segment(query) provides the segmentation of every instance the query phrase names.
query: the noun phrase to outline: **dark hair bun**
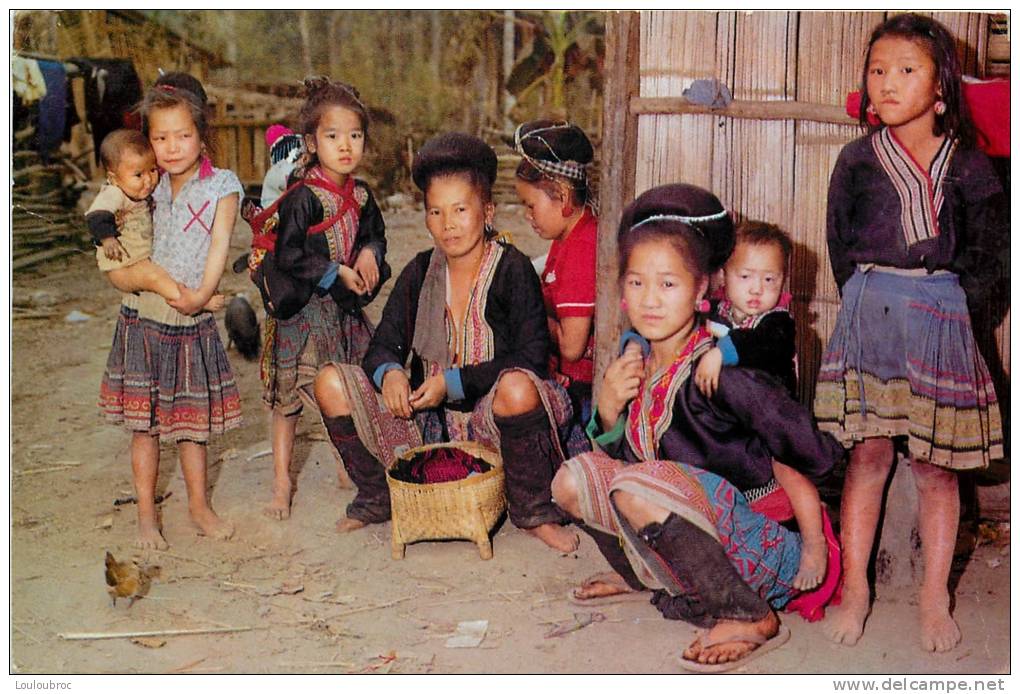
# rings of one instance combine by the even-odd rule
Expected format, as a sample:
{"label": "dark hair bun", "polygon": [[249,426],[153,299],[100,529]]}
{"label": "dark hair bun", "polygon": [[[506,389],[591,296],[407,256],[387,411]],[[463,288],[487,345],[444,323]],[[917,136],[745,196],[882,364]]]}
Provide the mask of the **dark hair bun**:
{"label": "dark hair bun", "polygon": [[327,76],[320,75],[307,77],[302,82],[305,92],[305,98],[311,98],[317,94],[336,88],[347,92],[354,97],[354,99],[360,101],[360,94],[357,89],[353,86],[344,82],[337,81],[333,81]]}
{"label": "dark hair bun", "polygon": [[[636,226],[650,218],[661,215],[695,218],[710,217],[726,210],[714,194],[697,186],[679,183],[660,186],[644,192],[626,207],[622,215],[618,232],[618,242]],[[735,236],[731,215],[726,214],[718,218],[701,221],[684,221],[672,219],[655,220],[646,224],[654,224],[664,229],[674,226],[678,233],[693,232],[688,234],[691,238],[702,241],[706,252],[709,272],[713,272],[723,265],[733,250]]]}
{"label": "dark hair bun", "polygon": [[[594,152],[590,141],[582,129],[576,125],[550,120],[536,120],[520,125],[520,139],[521,147],[528,156],[542,161],[573,161],[583,164],[591,163],[594,157]],[[530,138],[528,133],[534,133]]]}
{"label": "dark hair bun", "polygon": [[417,187],[424,192],[432,178],[437,175],[461,172],[477,172],[490,188],[496,180],[498,162],[494,150],[481,139],[462,133],[451,132],[437,135],[428,140],[416,153],[412,166],[412,178]]}
{"label": "dark hair bun", "polygon": [[167,86],[182,90],[189,92],[195,96],[203,107],[208,104],[208,97],[201,82],[193,76],[184,72],[168,72],[160,75],[154,83],[154,87]]}

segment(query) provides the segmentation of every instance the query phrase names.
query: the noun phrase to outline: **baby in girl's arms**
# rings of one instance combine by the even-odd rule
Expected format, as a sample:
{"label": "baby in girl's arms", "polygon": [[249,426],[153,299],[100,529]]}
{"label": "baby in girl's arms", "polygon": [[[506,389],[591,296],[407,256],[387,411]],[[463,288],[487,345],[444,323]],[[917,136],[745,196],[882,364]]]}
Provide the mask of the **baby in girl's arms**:
{"label": "baby in girl's arms", "polygon": [[[717,339],[716,346],[701,359],[695,374],[695,382],[703,393],[710,395],[716,390],[722,366],[739,366],[762,370],[776,377],[794,397],[796,388],[795,355],[795,324],[789,310],[791,296],[783,288],[792,248],[789,238],[780,228],[764,222],[746,221],[736,228],[736,242],[732,253],[723,268],[723,296],[712,301],[709,308],[709,327]],[[823,534],[820,497],[813,483],[789,466],[774,461],[774,475],[789,496],[803,540],[801,563],[793,585],[800,590],[811,590],[824,580],[827,558],[826,540]]]}
{"label": "baby in girl's arms", "polygon": [[[107,181],[85,214],[86,222],[96,244],[98,265],[114,287],[123,292],[152,291],[169,301],[177,301],[181,295],[179,285],[165,270],[150,259],[153,240],[153,230],[150,196],[159,180],[155,156],[147,137],[138,130],[118,129],[105,136],[100,148],[100,157],[107,174]],[[204,308],[217,311],[224,303],[222,295],[214,295]]]}

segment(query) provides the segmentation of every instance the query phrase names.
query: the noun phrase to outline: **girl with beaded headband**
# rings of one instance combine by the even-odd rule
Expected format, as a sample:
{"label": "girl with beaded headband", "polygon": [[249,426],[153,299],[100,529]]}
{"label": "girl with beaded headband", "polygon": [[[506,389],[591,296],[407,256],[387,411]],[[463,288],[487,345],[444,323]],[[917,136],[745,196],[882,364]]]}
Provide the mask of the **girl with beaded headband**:
{"label": "girl with beaded headband", "polygon": [[215,513],[209,503],[206,484],[207,443],[210,437],[241,425],[240,397],[213,315],[203,309],[215,291],[223,272],[242,188],[234,172],[214,167],[207,154],[208,128],[206,96],[200,81],[184,73],[162,74],[140,104],[143,126],[162,172],[154,192],[152,261],[165,269],[181,286],[181,298],[168,303],[151,291],[127,296],[123,301],[100,391],[100,406],[109,421],[124,425],[132,434],[131,454],[134,483],[138,504],[138,545],[143,548],[166,548],[154,500],[162,440],[176,443],[189,497],[189,515],[202,534],[224,540],[234,534],[233,526]]}
{"label": "girl with beaded headband", "polygon": [[515,131],[514,146],[521,159],[516,171],[515,186],[518,196],[525,208],[528,221],[539,236],[551,242],[540,276],[552,345],[550,357],[550,374],[569,391],[578,422],[587,420],[591,410],[592,381],[594,369],[594,320],[596,289],[596,244],[598,223],[594,193],[587,174],[594,157],[592,145],[582,129],[569,123],[538,120],[521,124]]}
{"label": "girl with beaded headband", "polygon": [[[368,112],[354,87],[323,77],[311,77],[304,81],[306,99],[299,112],[299,130],[304,139],[305,153],[279,202],[274,249],[263,261],[263,270],[285,277],[293,290],[273,297],[277,309],[288,307],[267,318],[262,351],[263,402],[270,408],[274,472],[272,497],[263,513],[280,521],[289,517],[294,490],[290,470],[297,423],[306,404],[317,411],[312,385],[319,369],[329,363],[358,364],[366,353],[373,329],[362,308],[376,296],[389,271],[384,259],[387,247],[384,219],[367,184],[354,176],[362,160],[369,127]],[[348,484],[342,469],[338,469],[342,484]]]}
{"label": "girl with beaded headband", "polygon": [[1004,455],[1002,422],[990,374],[975,342],[969,312],[980,307],[1005,266],[1009,234],[1008,199],[987,156],[973,148],[971,123],[961,92],[961,71],[955,38],[942,24],[927,16],[900,13],[876,27],[870,37],[862,77],[862,126],[870,115],[869,133],[843,147],[830,178],[827,218],[828,255],[841,299],[840,311],[823,357],[813,406],[821,428],[834,433],[851,452],[840,516],[846,575],[842,602],[824,628],[834,642],[853,646],[862,635],[871,606],[868,566],[896,446],[905,449],[919,494],[919,525],[924,571],[919,595],[920,643],[925,651],[945,652],[955,647],[962,636],[951,614],[948,585],[960,515],[958,472],[983,468]]}
{"label": "girl with beaded headband", "polygon": [[697,387],[692,373],[714,343],[696,309],[707,289],[710,275],[724,262],[734,242],[731,218],[713,194],[693,186],[675,183],[646,191],[625,209],[619,228],[619,263],[624,309],[635,332],[624,334],[622,354],[608,367],[588,429],[597,450],[565,461],[553,481],[553,497],[594,540],[613,571],[593,576],[567,595],[572,602],[590,605],[630,598],[651,600],[667,618],[681,619],[710,630],[682,652],[681,667],[708,672],[732,669],[782,644],[790,636],[773,610],[785,607],[817,620],[838,583],[838,547],[829,529],[831,580],[811,594],[793,588],[801,547],[800,536],[778,523],[791,517],[788,500],[773,476],[773,456],[815,480],[828,473],[843,453],[836,441],[816,429],[810,415],[777,381],[740,366],[722,370],[717,391],[709,397]]}

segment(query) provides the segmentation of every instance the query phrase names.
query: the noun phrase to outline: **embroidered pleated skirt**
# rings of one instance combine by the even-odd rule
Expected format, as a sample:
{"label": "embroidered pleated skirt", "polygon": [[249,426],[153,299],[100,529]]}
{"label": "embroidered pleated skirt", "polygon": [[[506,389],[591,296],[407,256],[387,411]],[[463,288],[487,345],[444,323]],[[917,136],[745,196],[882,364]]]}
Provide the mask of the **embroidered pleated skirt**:
{"label": "embroidered pleated skirt", "polygon": [[144,293],[139,297],[130,296],[122,304],[106,369],[101,384],[99,406],[108,422],[122,425],[132,431],[157,435],[169,442],[189,441],[206,443],[211,434],[220,434],[241,424],[241,398],[214,317],[206,312],[196,317],[184,316],[171,309],[157,296]]}
{"label": "embroidered pleated skirt", "polygon": [[260,372],[264,388],[263,401],[277,412],[287,416],[300,412],[304,404],[315,406],[311,388],[319,368],[329,363],[359,364],[367,351],[373,328],[362,312],[355,315],[342,311],[330,296],[313,295],[306,306],[293,317],[283,320],[267,319],[264,333]]}
{"label": "embroidered pleated skirt", "polygon": [[833,434],[847,447],[869,437],[906,437],[912,458],[953,470],[978,469],[1003,456],[1003,432],[997,400],[986,365],[976,347],[964,293],[955,274],[944,271],[933,273],[861,266],[844,286],[842,305],[821,365],[813,409],[820,428]]}

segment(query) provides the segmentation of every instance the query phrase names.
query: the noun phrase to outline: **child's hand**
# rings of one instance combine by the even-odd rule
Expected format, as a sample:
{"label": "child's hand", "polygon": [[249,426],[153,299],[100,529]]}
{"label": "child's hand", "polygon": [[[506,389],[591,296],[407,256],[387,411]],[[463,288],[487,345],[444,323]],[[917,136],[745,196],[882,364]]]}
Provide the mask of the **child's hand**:
{"label": "child's hand", "polygon": [[180,297],[174,301],[166,301],[170,306],[179,312],[186,315],[193,315],[199,312],[204,306],[207,300],[197,291],[193,290],[182,284],[178,283],[178,288],[180,292]]}
{"label": "child's hand", "polygon": [[714,347],[705,354],[699,362],[695,375],[695,382],[700,391],[705,395],[709,397],[713,396],[718,386],[719,375],[722,367],[722,352],[718,347]]}
{"label": "child's hand", "polygon": [[406,373],[400,369],[391,369],[384,374],[381,388],[384,404],[393,416],[404,419],[409,419],[412,415],[412,410],[409,402],[410,392],[410,384]]}
{"label": "child's hand", "polygon": [[117,237],[112,236],[102,239],[101,244],[106,258],[112,260],[119,262],[130,257],[129,253],[124,248]]}
{"label": "child's hand", "polygon": [[347,266],[341,265],[338,270],[338,276],[341,282],[350,290],[359,296],[365,294],[367,290],[365,283],[361,276],[353,269]]}
{"label": "child's hand", "polygon": [[202,308],[206,311],[213,312],[221,310],[226,304],[224,295],[220,294],[214,294],[205,304]]}
{"label": "child's hand", "polygon": [[360,251],[354,264],[353,268],[363,281],[367,292],[374,290],[379,280],[379,270],[378,265],[374,251],[370,248],[365,248]]}
{"label": "child's hand", "polygon": [[446,398],[447,392],[444,374],[440,373],[426,379],[421,386],[410,395],[410,405],[415,410],[421,410],[436,407]]}
{"label": "child's hand", "polygon": [[603,428],[607,430],[613,427],[627,403],[638,395],[643,372],[643,358],[640,346],[634,342],[629,342],[623,354],[611,363],[607,369],[599,396],[597,405]]}

